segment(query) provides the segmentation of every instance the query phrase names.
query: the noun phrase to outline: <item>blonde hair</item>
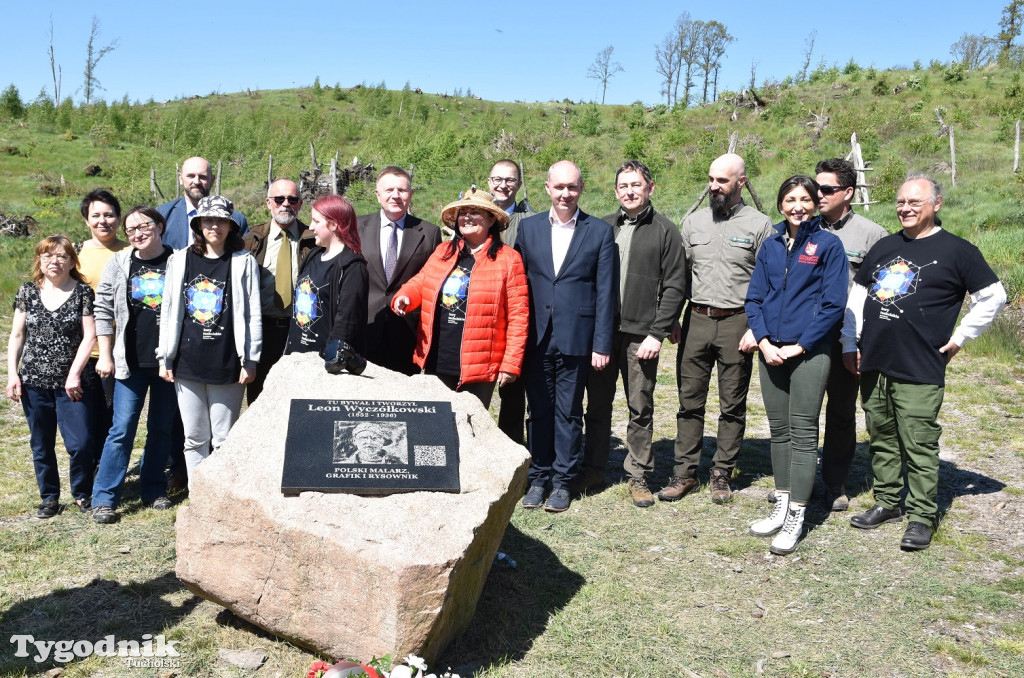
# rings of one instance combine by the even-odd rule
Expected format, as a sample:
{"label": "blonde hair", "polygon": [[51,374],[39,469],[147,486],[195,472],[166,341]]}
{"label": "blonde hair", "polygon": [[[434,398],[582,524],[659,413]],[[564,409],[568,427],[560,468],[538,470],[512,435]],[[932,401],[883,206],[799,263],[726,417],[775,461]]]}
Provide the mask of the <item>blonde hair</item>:
{"label": "blonde hair", "polygon": [[79,282],[84,282],[84,278],[79,270],[79,259],[70,238],[62,234],[56,234],[43,238],[35,247],[35,258],[34,256],[32,278],[37,287],[41,287],[42,281],[45,277],[41,267],[41,256],[48,253],[52,253],[60,249],[67,255],[71,267],[69,275],[73,279]]}

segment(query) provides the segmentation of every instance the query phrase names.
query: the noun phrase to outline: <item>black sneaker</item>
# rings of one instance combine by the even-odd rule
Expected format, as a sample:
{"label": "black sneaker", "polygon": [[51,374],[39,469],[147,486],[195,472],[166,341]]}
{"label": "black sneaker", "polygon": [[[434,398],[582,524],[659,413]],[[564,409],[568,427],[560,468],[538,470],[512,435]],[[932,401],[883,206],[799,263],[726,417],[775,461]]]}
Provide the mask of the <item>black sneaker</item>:
{"label": "black sneaker", "polygon": [[149,504],[150,508],[155,510],[162,511],[169,510],[172,506],[171,501],[166,497],[159,497]]}
{"label": "black sneaker", "polygon": [[118,521],[119,517],[112,507],[103,505],[94,507],[92,514],[93,521],[99,524],[112,524]]}
{"label": "black sneaker", "polygon": [[37,519],[48,519],[56,516],[59,511],[59,502],[52,500],[42,502],[38,507],[36,515]]}

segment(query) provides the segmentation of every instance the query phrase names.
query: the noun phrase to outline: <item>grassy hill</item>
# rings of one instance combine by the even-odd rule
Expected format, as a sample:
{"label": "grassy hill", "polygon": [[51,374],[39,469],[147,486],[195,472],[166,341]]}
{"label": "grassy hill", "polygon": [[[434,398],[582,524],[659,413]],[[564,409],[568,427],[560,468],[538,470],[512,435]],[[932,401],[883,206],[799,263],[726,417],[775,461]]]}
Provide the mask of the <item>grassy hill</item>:
{"label": "grassy hill", "polygon": [[[935,109],[954,130],[958,159],[957,187],[950,186],[948,167],[935,174],[946,187],[944,226],[980,245],[1017,302],[1024,296],[1024,174],[1012,174],[1014,122],[1024,115],[1024,89],[1018,72],[1006,68],[972,72],[954,66],[902,71],[863,70],[850,63],[842,72],[835,68],[816,71],[802,85],[770,84],[757,93],[765,105],[752,108],[732,104],[738,97],[726,91],[717,104],[670,111],[664,106],[604,106],[574,102],[508,103],[366,86],[220,94],[172,102],[132,104],[127,101],[76,107],[68,100],[55,109],[45,98],[29,105],[22,120],[7,120],[0,129],[0,213],[32,215],[40,224],[39,232],[85,233],[76,208],[81,195],[98,184],[110,187],[126,205],[154,201],[148,187],[151,167],[166,200],[174,196],[174,164],[194,154],[223,162],[222,188],[251,219],[267,218],[263,202],[269,155],[274,157],[275,176],[294,177],[310,166],[309,144],[313,143],[321,163],[338,153],[342,167],[356,157],[379,168],[391,163],[414,168],[416,193],[413,212],[436,221],[441,207],[471,183],[484,184],[491,162],[505,156],[522,160],[526,175],[526,193],[536,207],[548,204],[542,187],[547,166],[565,157],[581,165],[588,186],[581,203],[585,210],[601,215],[617,208],[611,187],[616,167],[626,158],[640,158],[653,168],[657,183],[655,203],[678,222],[704,189],[709,161],[726,150],[730,133],[738,133],[737,151],[745,157],[751,182],[774,219],[780,218],[773,205],[777,186],[792,173],[811,173],[818,159],[847,154],[855,132],[870,166],[871,199],[880,201],[865,214],[893,232],[898,228],[892,203],[900,180],[911,170],[934,170],[950,160],[948,138],[940,135]],[[0,237],[0,252],[6,254],[0,293],[9,295],[22,275],[25,245]],[[357,184],[348,191],[360,213],[376,209],[371,185]],[[822,129],[810,125],[815,113],[829,118]],[[99,177],[84,176],[89,164],[103,168]]]}
{"label": "grassy hill", "polygon": [[[530,200],[542,209],[544,170],[563,156],[582,165],[588,186],[581,205],[602,216],[617,206],[611,188],[614,170],[627,157],[638,157],[653,166],[658,208],[679,221],[703,189],[708,166],[735,130],[754,185],[775,219],[774,195],[784,177],[811,172],[817,159],[846,154],[855,131],[872,166],[872,219],[895,231],[893,200],[903,174],[948,161],[948,139],[938,136],[934,108],[954,127],[959,165],[957,187],[946,186],[943,225],[977,243],[1000,273],[1018,308],[951,363],[943,423],[941,494],[943,520],[931,550],[905,555],[896,546],[902,525],[868,532],[850,529],[845,516],[814,506],[811,532],[798,554],[785,559],[768,555],[763,541],[746,534],[747,524],[766,513],[765,493],[772,485],[767,425],[756,378],[751,389],[748,433],[736,478],[736,500],[728,508],[711,505],[706,489],[677,503],[635,510],[620,473],[626,434],[624,399],[616,401],[608,490],[580,500],[563,516],[517,510],[502,544],[520,568],[491,570],[472,628],[450,647],[442,661],[478,678],[554,676],[741,676],[1024,675],[1024,570],[1021,498],[1024,494],[1024,385],[1019,310],[1024,298],[1024,181],[1011,173],[1014,122],[1024,114],[1024,88],[1011,71],[960,72],[957,68],[876,72],[849,67],[815,72],[808,84],[761,88],[764,108],[739,108],[727,102],[686,110],[570,103],[500,103],[370,87],[229,94],[166,103],[30,106],[25,119],[0,121],[0,212],[38,219],[37,236],[56,231],[85,236],[77,202],[93,186],[108,185],[128,205],[154,201],[148,190],[151,167],[167,199],[174,195],[173,163],[195,154],[224,162],[222,188],[252,220],[261,219],[268,157],[273,154],[277,176],[294,177],[309,164],[310,141],[320,158],[415,166],[415,213],[436,221],[441,207],[471,182],[482,183],[494,158],[521,158]],[[121,523],[102,528],[71,509],[51,521],[32,520],[35,491],[25,420],[18,405],[5,401],[0,421],[0,639],[27,632],[41,639],[162,634],[182,644],[181,676],[237,676],[241,672],[219,660],[220,649],[256,650],[269,657],[260,675],[302,676],[314,657],[191,595],[174,576],[174,512],[146,511],[139,501],[136,469],[129,471]],[[670,475],[675,431],[674,348],[666,345],[659,372],[655,424],[656,479]],[[31,239],[0,239],[0,336],[10,330],[10,295],[27,274]],[[849,488],[857,511],[871,507],[869,457],[861,444]],[[123,676],[123,662],[95,657],[66,665],[64,676]],[[0,654],[0,675],[35,675],[58,666]],[[376,209],[371,186],[357,185],[349,192],[360,212]],[[815,113],[830,118],[821,131],[807,125]],[[176,671],[133,669],[133,676],[163,676]],[[82,170],[95,163],[103,176],[87,178]],[[717,391],[712,384],[708,412],[717,409]]]}

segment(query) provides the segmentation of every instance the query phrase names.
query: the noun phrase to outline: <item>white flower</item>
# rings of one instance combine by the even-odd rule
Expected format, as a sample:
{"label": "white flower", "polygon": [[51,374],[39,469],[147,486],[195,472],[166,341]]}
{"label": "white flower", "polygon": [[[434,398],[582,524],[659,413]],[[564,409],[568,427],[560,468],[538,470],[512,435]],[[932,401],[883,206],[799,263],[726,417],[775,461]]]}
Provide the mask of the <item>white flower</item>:
{"label": "white flower", "polygon": [[388,674],[388,678],[413,678],[414,676],[412,669],[408,666],[400,665],[393,668],[391,672]]}
{"label": "white flower", "polygon": [[424,659],[412,654],[405,657],[404,662],[411,667],[415,668],[422,672],[427,671],[427,665]]}

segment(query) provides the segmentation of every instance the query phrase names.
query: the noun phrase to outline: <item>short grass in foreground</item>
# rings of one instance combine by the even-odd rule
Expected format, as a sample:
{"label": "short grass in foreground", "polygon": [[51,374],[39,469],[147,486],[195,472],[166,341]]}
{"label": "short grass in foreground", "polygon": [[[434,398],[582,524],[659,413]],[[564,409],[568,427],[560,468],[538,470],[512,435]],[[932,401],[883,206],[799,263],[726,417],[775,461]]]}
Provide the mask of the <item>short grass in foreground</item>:
{"label": "short grass in foreground", "polygon": [[[765,676],[958,675],[1003,676],[1024,674],[1024,562],[1021,558],[1020,494],[1024,489],[1020,452],[1019,404],[1024,398],[1021,369],[974,357],[969,350],[957,356],[947,389],[942,500],[947,513],[931,550],[909,555],[897,549],[902,524],[865,532],[848,527],[848,514],[830,514],[812,505],[809,533],[797,554],[784,558],[768,554],[766,541],[748,535],[748,524],[766,513],[765,493],[772,487],[766,428],[755,376],[751,394],[748,437],[734,482],[735,500],[724,508],[711,504],[706,487],[677,503],[634,509],[621,476],[624,401],[619,393],[608,489],[575,502],[569,512],[559,515],[517,509],[501,547],[520,564],[516,570],[495,567],[489,576],[473,623],[434,667],[449,665],[477,677],[580,675],[632,677],[689,675]],[[27,632],[40,639],[97,639],[107,634],[126,639],[162,634],[182,652],[179,676],[237,676],[240,672],[218,660],[221,649],[253,649],[269,656],[259,675],[302,676],[315,657],[190,594],[174,577],[174,515],[141,508],[133,469],[121,523],[101,527],[73,509],[48,522],[30,518],[37,497],[21,409],[9,402],[0,409],[0,640]],[[659,481],[670,474],[674,429],[673,348],[667,347],[662,358],[655,437]],[[126,669],[121,659],[91,658],[66,664],[63,676],[162,676],[168,669]],[[855,459],[853,510],[871,506],[866,450]],[[37,664],[0,653],[0,676],[36,675],[57,664]],[[718,407],[713,388],[708,410]]]}

